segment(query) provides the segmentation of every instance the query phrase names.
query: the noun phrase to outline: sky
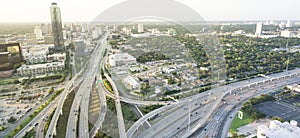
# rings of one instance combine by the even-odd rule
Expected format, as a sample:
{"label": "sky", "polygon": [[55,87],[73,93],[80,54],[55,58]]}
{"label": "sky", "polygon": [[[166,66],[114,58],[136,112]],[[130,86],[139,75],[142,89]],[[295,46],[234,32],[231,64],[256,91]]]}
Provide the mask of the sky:
{"label": "sky", "polygon": [[[216,20],[272,20],[270,19],[279,20],[300,20],[300,0],[175,0],[193,9],[207,21]],[[96,16],[113,6],[127,0],[2,0],[1,4],[0,13],[0,22],[50,22],[50,7],[52,2],[56,2],[61,9],[62,18],[63,22],[89,22],[93,20]]]}

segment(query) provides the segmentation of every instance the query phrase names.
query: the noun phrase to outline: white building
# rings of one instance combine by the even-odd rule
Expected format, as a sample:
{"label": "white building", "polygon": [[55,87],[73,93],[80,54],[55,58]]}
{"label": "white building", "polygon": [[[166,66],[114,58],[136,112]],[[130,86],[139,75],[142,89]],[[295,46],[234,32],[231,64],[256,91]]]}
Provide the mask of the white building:
{"label": "white building", "polygon": [[168,34],[164,34],[160,33],[158,34],[148,33],[145,33],[141,34],[131,34],[131,37],[139,38],[148,37],[161,36],[170,36]]}
{"label": "white building", "polygon": [[172,29],[168,29],[167,34],[171,36],[173,36],[177,34],[175,29],[171,28]]}
{"label": "white building", "polygon": [[255,35],[259,35],[258,36],[262,34],[262,30],[263,24],[262,22],[258,23],[257,22],[256,29]]}
{"label": "white building", "polygon": [[245,31],[243,30],[238,30],[236,31],[232,34],[239,35],[245,34]]}
{"label": "white building", "polygon": [[298,84],[294,84],[292,85],[287,85],[287,88],[291,90],[292,91],[299,92],[300,94],[300,86]]}
{"label": "white building", "polygon": [[293,32],[289,30],[285,30],[281,31],[281,32],[280,36],[283,37],[292,37],[293,36]]}
{"label": "white building", "polygon": [[138,33],[143,33],[144,31],[144,29],[143,24],[138,24]]}
{"label": "white building", "polygon": [[156,34],[160,33],[157,28],[153,28],[151,31],[152,34]]}
{"label": "white building", "polygon": [[127,76],[127,77],[123,79],[123,81],[125,85],[125,87],[126,85],[128,89],[133,90],[131,89],[136,89],[140,87],[139,83],[132,77],[131,76]]}
{"label": "white building", "polygon": [[33,64],[38,63],[45,62],[47,61],[47,57],[46,57],[49,52],[48,47],[49,46],[43,45],[32,45],[34,46],[29,46],[24,49],[21,50],[24,52],[22,52],[24,59],[25,60],[27,64]]}
{"label": "white building", "polygon": [[162,71],[169,74],[176,72],[176,69],[172,68],[169,68],[165,67],[160,70]]}
{"label": "white building", "polygon": [[132,33],[131,29],[127,29],[125,33],[127,35],[131,35]]}
{"label": "white building", "polygon": [[87,32],[87,24],[82,24],[81,27],[81,32],[83,33]]}
{"label": "white building", "polygon": [[292,20],[288,20],[286,26],[287,27],[293,27],[293,25],[291,21]]}
{"label": "white building", "polygon": [[269,127],[262,125],[257,128],[257,138],[299,138],[300,134],[300,128],[298,127],[297,126],[297,121],[293,120],[290,121],[290,123],[286,122],[282,123],[277,120],[272,120],[274,121],[270,121],[270,123]]}
{"label": "white building", "polygon": [[34,34],[35,34],[37,40],[42,39],[43,39],[42,31],[41,26],[35,26],[34,30]]}
{"label": "white building", "polygon": [[92,33],[92,38],[95,39],[99,37],[99,35],[97,31],[93,30]]}
{"label": "white building", "polygon": [[7,44],[9,40],[8,38],[0,38],[0,44]]}
{"label": "white building", "polygon": [[279,25],[279,28],[285,28],[286,27],[286,23],[285,22],[281,22]]}
{"label": "white building", "polygon": [[96,27],[92,32],[92,38],[95,39],[99,37],[101,34],[102,36],[102,29],[100,27]]}
{"label": "white building", "polygon": [[47,62],[51,62],[56,61],[64,62],[66,59],[66,54],[64,53],[60,54],[56,54],[48,55],[47,58]]}
{"label": "white building", "polygon": [[63,34],[63,39],[66,40],[67,38],[67,32],[64,28],[64,30],[62,30]]}
{"label": "white building", "polygon": [[61,61],[61,62],[65,61],[66,57],[66,55],[65,53],[59,54],[48,55],[49,53],[49,47],[52,47],[49,45],[35,45],[31,46],[28,46],[21,50],[23,51],[22,53],[23,57],[27,64],[35,64],[39,63],[48,62]]}
{"label": "white building", "polygon": [[109,58],[109,64],[112,66],[117,66],[126,65],[135,64],[136,62],[136,58],[135,58],[127,53],[116,53],[118,54],[110,55]]}
{"label": "white building", "polygon": [[64,70],[65,69],[65,65],[64,62],[54,62],[52,63],[41,64],[29,65],[24,65],[17,69],[17,71],[18,75],[22,76],[35,75],[42,75],[47,73],[51,73],[60,72]]}

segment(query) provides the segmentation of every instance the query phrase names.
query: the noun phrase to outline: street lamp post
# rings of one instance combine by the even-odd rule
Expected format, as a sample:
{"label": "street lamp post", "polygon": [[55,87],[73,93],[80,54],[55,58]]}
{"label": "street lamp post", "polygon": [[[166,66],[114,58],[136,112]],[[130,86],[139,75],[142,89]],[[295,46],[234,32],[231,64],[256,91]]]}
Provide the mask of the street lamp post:
{"label": "street lamp post", "polygon": [[189,109],[189,113],[188,126],[188,132],[190,130],[190,126],[191,116],[191,106],[192,100],[190,98],[189,103],[190,101]]}

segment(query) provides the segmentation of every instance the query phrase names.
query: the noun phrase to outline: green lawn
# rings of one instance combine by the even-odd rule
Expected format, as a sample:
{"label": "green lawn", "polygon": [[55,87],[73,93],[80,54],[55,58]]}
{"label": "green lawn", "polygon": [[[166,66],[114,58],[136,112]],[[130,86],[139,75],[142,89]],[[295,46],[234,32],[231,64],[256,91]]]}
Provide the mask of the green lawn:
{"label": "green lawn", "polygon": [[238,114],[235,116],[231,124],[230,131],[230,132],[234,131],[232,132],[237,132],[237,128],[241,127],[242,126],[249,124],[255,121],[256,120],[251,119],[249,115],[245,112],[243,112],[243,118],[242,120],[238,118]]}
{"label": "green lawn", "polygon": [[13,84],[15,80],[19,79],[17,78],[5,78],[3,79],[4,78],[0,79],[0,85]]}

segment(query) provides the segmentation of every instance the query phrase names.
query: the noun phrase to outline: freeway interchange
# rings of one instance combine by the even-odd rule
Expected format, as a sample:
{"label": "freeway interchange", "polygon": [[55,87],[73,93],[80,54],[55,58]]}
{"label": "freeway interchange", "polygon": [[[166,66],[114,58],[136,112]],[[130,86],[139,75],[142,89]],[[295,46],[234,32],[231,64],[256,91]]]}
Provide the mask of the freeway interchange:
{"label": "freeway interchange", "polygon": [[[265,78],[256,78],[248,80],[238,82],[218,87],[202,93],[193,96],[185,99],[179,100],[179,102],[174,103],[155,110],[147,114],[132,125],[127,132],[127,137],[189,137],[198,130],[206,125],[209,121],[210,123],[207,128],[203,129],[204,133],[199,137],[204,137],[208,133],[204,132],[209,129],[212,130],[213,134],[210,136],[220,136],[220,134],[215,134],[217,132],[221,132],[221,125],[223,120],[225,121],[224,117],[227,117],[227,112],[230,112],[233,107],[237,108],[242,103],[248,99],[261,94],[270,92],[275,89],[280,88],[288,84],[298,83],[300,80],[299,76],[300,70],[296,69],[291,71],[270,75]],[[139,132],[138,130],[145,120],[146,121],[158,115],[162,117],[148,130]],[[231,97],[228,100],[228,102],[234,101],[226,106],[222,107],[223,103],[221,102],[223,98]],[[227,126],[224,133],[221,137],[226,137],[229,128]],[[217,123],[219,129],[217,130],[210,129],[215,127]],[[194,105],[193,109],[191,109],[191,105]],[[220,110],[217,112],[218,108]],[[255,90],[253,89],[258,88]],[[178,109],[171,109],[176,108]]]}
{"label": "freeway interchange", "polygon": [[[108,33],[106,33],[95,49],[85,67],[68,82],[63,93],[52,102],[14,137],[23,137],[27,131],[33,128],[32,124],[38,124],[39,122],[37,137],[42,137],[43,120],[54,110],[54,114],[46,134],[46,138],[53,138],[56,134],[56,128],[59,116],[61,115],[64,102],[71,89],[77,86],[79,86],[71,107],[67,123],[66,137],[71,138],[81,138],[94,137],[101,128],[105,118],[107,108],[106,101],[106,96],[115,99],[118,125],[119,137],[123,138],[142,137],[150,138],[155,137],[188,137],[192,136],[203,137],[227,137],[231,121],[232,116],[234,116],[244,102],[253,97],[263,94],[271,92],[275,89],[281,88],[288,84],[298,83],[300,80],[300,69],[293,70],[252,79],[237,82],[217,87],[212,89],[186,98],[180,99],[176,102],[166,101],[146,101],[133,99],[119,95],[118,88],[108,74],[104,73],[104,75],[111,84],[113,88],[114,94],[107,91],[101,82],[97,90],[100,102],[100,113],[90,132],[89,127],[88,111],[92,89],[98,79],[102,79],[100,70],[105,64],[107,54],[103,55],[108,46],[107,41]],[[121,106],[121,102],[137,105],[165,105],[160,108],[154,110],[145,115],[142,115],[127,131],[125,128],[122,110]],[[140,129],[144,123],[149,124],[147,129]]]}

